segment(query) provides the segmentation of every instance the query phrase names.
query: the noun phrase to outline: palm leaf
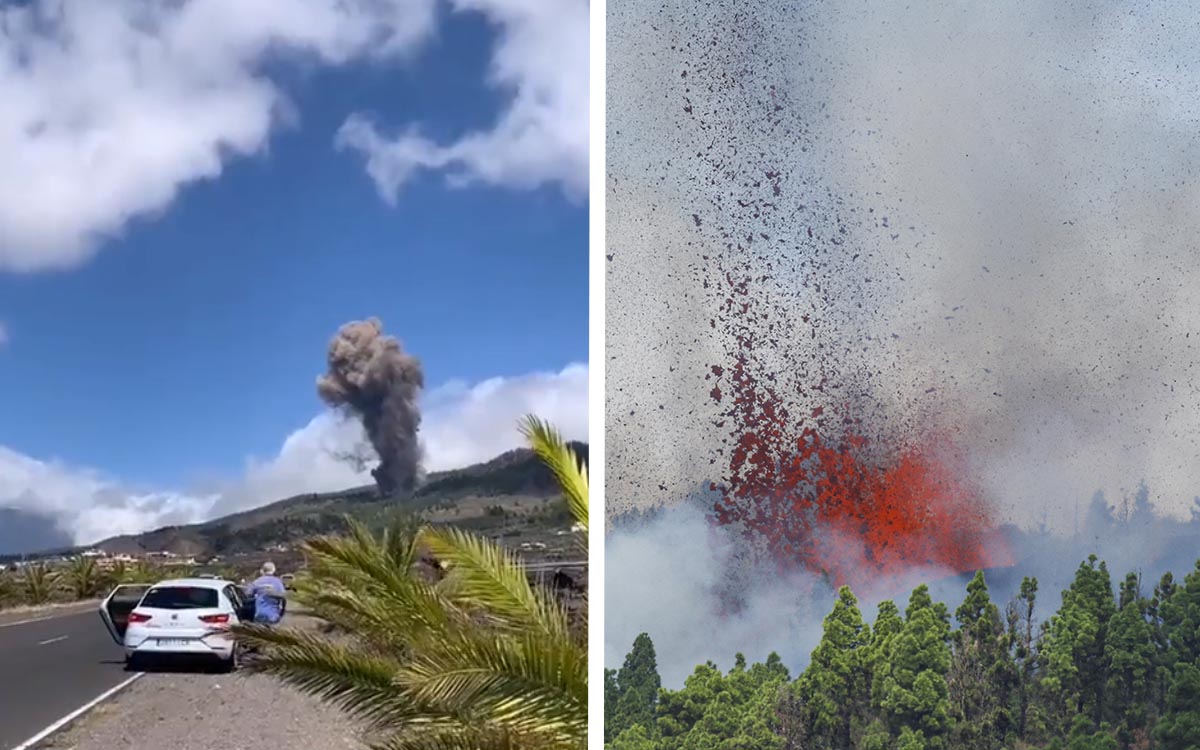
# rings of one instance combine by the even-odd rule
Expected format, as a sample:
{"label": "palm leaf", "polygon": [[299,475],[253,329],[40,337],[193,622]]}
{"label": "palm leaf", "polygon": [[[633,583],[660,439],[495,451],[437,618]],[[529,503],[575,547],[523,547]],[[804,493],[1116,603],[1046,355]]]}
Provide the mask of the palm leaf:
{"label": "palm leaf", "polygon": [[551,731],[566,735],[587,733],[587,653],[568,641],[550,644],[536,633],[527,633],[518,638],[494,637],[468,632],[421,650],[401,671],[401,679],[416,697],[458,713],[471,711],[518,732]]}
{"label": "palm leaf", "polygon": [[555,603],[550,595],[533,587],[526,572],[515,555],[490,541],[453,527],[439,529],[427,528],[422,532],[421,541],[434,556],[450,564],[449,585],[450,596],[459,604],[479,610],[495,624],[507,626],[519,630],[532,629],[549,637],[561,637],[566,629]]}
{"label": "palm leaf", "polygon": [[530,414],[519,427],[534,451],[551,470],[563,491],[574,519],[587,530],[589,521],[588,502],[588,486],[587,469],[582,466],[574,452],[563,440],[560,434],[551,425]]}
{"label": "palm leaf", "polygon": [[382,654],[366,654],[350,646],[341,645],[313,634],[284,629],[272,629],[257,625],[241,625],[230,628],[243,643],[260,648],[270,648],[269,657],[249,662],[248,671],[273,674],[302,692],[320,697],[367,721],[373,726],[386,726],[413,715],[412,704],[398,689],[395,679],[398,663]]}
{"label": "palm leaf", "polygon": [[518,750],[522,748],[545,748],[551,750],[555,747],[535,735],[531,737],[517,735],[500,727],[450,726],[436,726],[418,725],[396,734],[382,742],[371,744],[372,750]]}

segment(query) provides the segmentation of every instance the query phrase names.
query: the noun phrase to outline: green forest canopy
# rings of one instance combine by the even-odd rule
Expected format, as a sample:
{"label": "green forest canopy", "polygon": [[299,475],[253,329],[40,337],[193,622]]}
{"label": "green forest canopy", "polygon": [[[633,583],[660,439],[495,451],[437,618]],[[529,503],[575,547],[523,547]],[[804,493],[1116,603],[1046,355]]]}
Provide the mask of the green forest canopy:
{"label": "green forest canopy", "polygon": [[681,689],[662,689],[652,641],[647,634],[638,635],[620,670],[605,669],[605,745],[612,750],[1134,750],[1200,750],[1200,560],[1180,584],[1168,572],[1149,591],[1137,573],[1127,574],[1115,592],[1107,566],[1093,555],[1080,564],[1055,613],[1041,615],[1037,578],[1024,578],[1019,591],[1003,609],[991,600],[984,574],[979,572],[968,582],[965,600],[954,612],[931,598],[927,585],[916,586],[902,610],[894,601],[881,602],[874,623],[867,623],[850,588],[842,587],[824,623],[822,637],[803,673],[793,677],[773,652],[764,663],[748,664],[740,653],[727,673],[711,661],[696,667]]}

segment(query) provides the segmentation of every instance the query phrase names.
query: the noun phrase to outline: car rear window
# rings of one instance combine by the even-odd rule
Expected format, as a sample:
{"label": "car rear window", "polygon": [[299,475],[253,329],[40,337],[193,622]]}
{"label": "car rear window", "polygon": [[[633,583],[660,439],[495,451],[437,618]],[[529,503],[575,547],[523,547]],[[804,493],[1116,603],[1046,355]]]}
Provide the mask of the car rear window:
{"label": "car rear window", "polygon": [[171,586],[155,588],[149,591],[141,602],[141,607],[163,609],[181,609],[214,608],[218,606],[218,593],[215,589],[198,587]]}

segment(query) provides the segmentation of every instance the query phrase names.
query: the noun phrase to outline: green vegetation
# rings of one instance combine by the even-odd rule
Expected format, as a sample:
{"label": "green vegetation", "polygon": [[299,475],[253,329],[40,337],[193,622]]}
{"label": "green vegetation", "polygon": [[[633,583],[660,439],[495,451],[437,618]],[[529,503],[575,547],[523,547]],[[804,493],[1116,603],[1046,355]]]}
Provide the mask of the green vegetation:
{"label": "green vegetation", "polygon": [[120,561],[103,568],[94,558],[79,556],[69,560],[53,564],[45,562],[33,562],[23,566],[0,571],[0,609],[82,601],[103,597],[116,585],[124,583],[149,583],[176,575],[186,575],[189,571],[181,571],[140,561],[130,566]]}
{"label": "green vegetation", "polygon": [[945,604],[934,602],[925,584],[913,589],[902,616],[895,602],[881,602],[874,624],[867,623],[850,588],[841,587],[806,670],[793,681],[774,653],[764,663],[747,667],[741,654],[728,674],[711,662],[698,666],[680,690],[661,689],[651,637],[639,634],[621,670],[605,670],[605,746],[611,750],[960,750],[1197,750],[1200,746],[1200,560],[1180,584],[1168,573],[1147,593],[1137,573],[1126,575],[1115,594],[1106,565],[1093,555],[1079,566],[1058,610],[1039,624],[1037,579],[1027,578],[1004,611],[991,600],[982,571],[969,581],[964,600],[951,616]]}
{"label": "green vegetation", "polygon": [[[586,600],[581,615],[583,627],[574,626],[570,611],[552,592],[532,584],[517,557],[490,541],[455,527],[425,525],[413,517],[379,534],[352,520],[348,536],[314,539],[304,546],[310,566],[294,583],[297,601],[332,626],[327,632],[243,625],[234,629],[242,640],[262,651],[248,668],[274,675],[306,692],[317,695],[367,720],[378,748],[583,748],[587,725]],[[530,417],[523,429],[533,448],[551,470],[574,518],[586,528],[588,517],[587,473],[575,454],[550,427]]]}

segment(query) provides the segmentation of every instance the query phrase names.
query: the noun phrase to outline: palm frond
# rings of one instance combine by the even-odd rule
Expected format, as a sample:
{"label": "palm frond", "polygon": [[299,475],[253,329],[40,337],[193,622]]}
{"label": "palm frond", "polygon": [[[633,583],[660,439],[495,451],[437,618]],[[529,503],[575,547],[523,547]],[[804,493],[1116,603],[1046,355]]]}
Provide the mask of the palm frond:
{"label": "palm frond", "polygon": [[399,663],[383,654],[366,654],[350,646],[338,644],[313,634],[284,629],[267,628],[260,625],[240,625],[230,628],[242,643],[269,651],[267,657],[251,661],[245,668],[249,671],[271,674],[305,693],[317,696],[359,717],[373,726],[388,726],[419,716],[413,709],[413,703],[399,690],[396,679]]}
{"label": "palm frond", "polygon": [[552,471],[566,496],[569,508],[576,522],[587,530],[589,521],[588,502],[588,486],[587,469],[582,466],[574,452],[550,424],[533,415],[528,415],[521,424],[520,429],[534,451]]}
{"label": "palm frond", "polygon": [[567,629],[550,593],[533,587],[523,566],[515,555],[490,541],[453,527],[424,529],[420,541],[438,558],[450,564],[448,591],[456,603],[478,610],[495,624],[519,630],[532,629],[547,637],[562,637]]}
{"label": "palm frond", "polygon": [[472,712],[520,733],[536,731],[584,736],[587,724],[587,652],[569,642],[548,643],[545,638],[531,632],[517,638],[488,636],[480,633],[466,632],[420,650],[401,670],[401,680],[416,698],[455,713]]}
{"label": "palm frond", "polygon": [[555,750],[578,746],[558,745],[535,733],[525,735],[513,733],[502,727],[490,726],[450,726],[416,725],[395,734],[383,741],[371,744],[372,750],[519,750],[525,748],[537,748],[541,750]]}

